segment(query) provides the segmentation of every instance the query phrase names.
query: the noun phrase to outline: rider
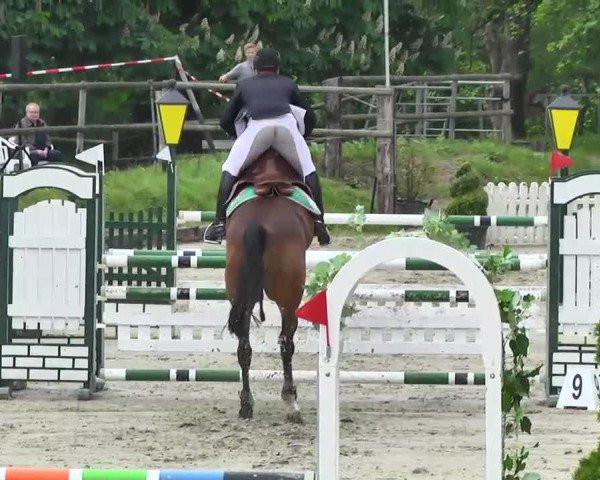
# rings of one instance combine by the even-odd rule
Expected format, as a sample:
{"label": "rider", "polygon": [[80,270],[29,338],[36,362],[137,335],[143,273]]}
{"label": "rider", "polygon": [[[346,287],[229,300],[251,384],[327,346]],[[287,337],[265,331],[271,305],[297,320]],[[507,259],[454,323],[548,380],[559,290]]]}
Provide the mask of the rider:
{"label": "rider", "polygon": [[296,118],[291,112],[291,104],[305,110],[304,119],[305,136],[309,135],[314,127],[315,121],[314,111],[299,91],[294,81],[287,77],[278,74],[280,59],[278,51],[271,48],[262,48],[256,54],[254,65],[257,75],[241,81],[222,116],[220,126],[233,137],[237,137],[235,125],[237,116],[242,109],[246,109],[246,115],[249,119],[247,127],[235,141],[225,162],[222,167],[222,175],[217,198],[215,222],[207,227],[204,237],[205,242],[219,243],[223,240],[225,232],[226,210],[225,203],[229,196],[256,136],[264,126],[285,126],[292,135],[303,172],[304,180],[310,189],[321,214],[315,221],[315,233],[321,246],[331,242],[328,230],[324,222],[324,214],[322,196],[319,179],[307,143],[300,132]]}

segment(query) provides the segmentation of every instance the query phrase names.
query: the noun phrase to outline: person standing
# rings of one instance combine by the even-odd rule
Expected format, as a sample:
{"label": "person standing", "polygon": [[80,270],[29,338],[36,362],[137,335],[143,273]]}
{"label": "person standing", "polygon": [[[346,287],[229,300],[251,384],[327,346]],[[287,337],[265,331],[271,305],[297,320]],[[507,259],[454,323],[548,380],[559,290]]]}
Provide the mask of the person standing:
{"label": "person standing", "polygon": [[255,43],[250,42],[243,46],[246,59],[245,61],[238,64],[228,72],[219,77],[219,83],[225,83],[229,81],[240,81],[246,78],[250,78],[256,74],[254,67],[254,60],[257,50]]}

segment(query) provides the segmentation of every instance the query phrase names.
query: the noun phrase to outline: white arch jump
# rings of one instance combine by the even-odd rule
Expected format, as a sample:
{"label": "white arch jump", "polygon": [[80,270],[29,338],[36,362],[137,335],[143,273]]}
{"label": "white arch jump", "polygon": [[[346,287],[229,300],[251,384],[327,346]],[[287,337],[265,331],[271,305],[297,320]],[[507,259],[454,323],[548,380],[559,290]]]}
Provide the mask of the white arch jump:
{"label": "white arch jump", "polygon": [[369,246],[351,259],[337,274],[327,290],[327,304],[330,344],[328,349],[325,325],[320,327],[319,369],[318,382],[318,479],[336,480],[340,478],[339,461],[339,380],[340,324],[342,309],[346,300],[353,292],[362,277],[379,264],[407,256],[417,256],[442,265],[455,274],[472,293],[476,310],[482,320],[482,354],[486,378],[485,412],[486,418],[486,480],[497,480],[502,477],[503,445],[503,433],[501,401],[503,362],[502,329],[500,313],[493,288],[477,265],[464,254],[446,245],[426,238],[391,238]]}

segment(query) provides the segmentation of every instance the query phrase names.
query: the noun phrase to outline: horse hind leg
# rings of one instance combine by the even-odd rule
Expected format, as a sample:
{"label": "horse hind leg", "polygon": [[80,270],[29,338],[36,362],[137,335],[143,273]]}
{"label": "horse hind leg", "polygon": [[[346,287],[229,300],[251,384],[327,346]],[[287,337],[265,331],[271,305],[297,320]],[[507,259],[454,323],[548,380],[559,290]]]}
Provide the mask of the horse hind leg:
{"label": "horse hind leg", "polygon": [[282,319],[282,330],[279,339],[281,357],[283,366],[284,382],[281,395],[288,408],[287,416],[287,420],[293,423],[300,424],[304,423],[297,400],[297,390],[293,380],[293,376],[292,359],[295,351],[294,336],[298,324],[298,320],[293,310],[289,312],[282,308],[280,308]]}
{"label": "horse hind leg", "polygon": [[238,362],[242,370],[242,389],[239,394],[240,396],[240,406],[239,417],[243,419],[249,419],[253,417],[253,412],[254,400],[250,389],[249,380],[249,373],[252,357],[252,349],[250,343],[249,336],[240,338],[238,348]]}
{"label": "horse hind leg", "polygon": [[238,362],[241,369],[242,377],[242,389],[239,393],[240,399],[240,403],[239,418],[246,419],[251,419],[253,416],[254,399],[250,389],[249,376],[249,370],[251,365],[252,355],[252,348],[250,343],[249,334],[251,311],[236,312],[236,307],[234,306],[231,311],[230,315],[240,315],[240,321],[235,322],[234,332],[238,338],[238,347],[237,352]]}

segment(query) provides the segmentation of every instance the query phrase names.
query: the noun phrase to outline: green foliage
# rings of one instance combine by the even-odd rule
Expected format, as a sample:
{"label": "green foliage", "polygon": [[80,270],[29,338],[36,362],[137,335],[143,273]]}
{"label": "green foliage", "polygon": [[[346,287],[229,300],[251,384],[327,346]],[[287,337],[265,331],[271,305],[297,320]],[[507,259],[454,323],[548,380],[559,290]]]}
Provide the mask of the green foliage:
{"label": "green foliage", "polygon": [[418,141],[409,140],[405,141],[401,140],[397,143],[398,173],[398,193],[400,198],[409,202],[414,201],[423,194],[425,189],[431,182],[433,178],[434,169],[432,164],[427,157],[416,155],[415,145]]}
{"label": "green foliage", "polygon": [[363,233],[363,227],[365,223],[366,219],[364,205],[356,205],[353,213],[349,222],[349,225],[358,233]]}
{"label": "green foliage", "polygon": [[445,210],[446,214],[451,215],[486,215],[488,202],[487,194],[482,190],[478,191],[472,192],[459,196],[451,201]]}
{"label": "green foliage", "polygon": [[[151,207],[166,207],[166,173],[159,163],[149,166],[139,166],[125,170],[107,171],[105,179],[106,207],[107,211],[122,212],[145,210]],[[177,205],[179,210],[214,210],[222,163],[226,159],[227,152],[222,152],[215,155],[189,156],[178,156],[178,192]],[[330,212],[347,212],[352,210],[357,203],[364,204],[370,201],[370,188],[350,188],[341,180],[322,178],[324,203]]]}
{"label": "green foliage", "polygon": [[[319,262],[310,272],[306,288],[306,294],[311,297],[328,286],[338,272],[352,257],[347,254],[340,254],[327,261]],[[342,310],[342,318],[346,318],[356,314],[359,310],[353,301],[345,304]],[[318,324],[313,324],[313,328],[318,328]]]}
{"label": "green foliage", "polygon": [[495,282],[505,273],[511,269],[512,261],[514,260],[515,256],[509,246],[505,245],[500,255],[495,254],[491,254],[482,261],[480,262],[485,271],[490,282]]}
{"label": "green foliage", "polygon": [[[523,316],[534,300],[532,295],[521,296],[519,292],[507,289],[495,290],[502,321],[509,325],[509,333],[505,339],[510,349],[512,360],[508,369],[504,364],[502,391],[502,409],[505,419],[504,426],[506,435],[515,435],[517,438],[520,432],[531,434],[531,420],[525,415],[522,403],[530,394],[530,381],[539,374],[542,364],[530,370],[524,365],[529,351],[529,342],[526,329],[522,324]],[[455,248],[462,249],[469,245],[463,235],[458,233],[445,216],[427,215],[425,219],[423,228],[429,238],[445,243]],[[521,473],[525,470],[529,451],[522,446],[505,455],[503,462],[504,473],[503,480],[537,480],[542,477],[535,473],[527,473],[521,477]],[[515,257],[507,244],[500,255],[491,254],[480,263],[490,282],[495,282],[510,268],[511,260]],[[460,170],[462,175],[471,174],[471,168],[463,165]]]}
{"label": "green foliage", "polygon": [[[347,254],[340,254],[327,261],[319,262],[310,272],[306,288],[307,295],[311,297],[328,286],[339,271],[352,257]],[[363,228],[366,218],[363,205],[356,205],[352,216],[348,224],[359,234],[362,244],[366,243],[363,233]],[[342,318],[347,318],[359,312],[359,310],[354,302],[344,304],[342,311]],[[313,326],[318,327],[315,323]]]}
{"label": "green foliage", "polygon": [[482,186],[481,177],[477,174],[475,172],[469,171],[457,177],[450,187],[450,194],[453,198],[458,197],[462,195],[466,195],[474,191],[479,191],[480,187]]}
{"label": "green foliage", "polygon": [[[522,323],[523,316],[533,301],[533,295],[521,296],[519,292],[506,289],[496,290],[496,294],[503,322],[509,324],[509,332],[505,340],[508,344],[512,357],[505,361],[504,376],[502,390],[502,410],[505,417],[505,434],[518,437],[520,433],[531,433],[531,421],[525,414],[522,403],[530,394],[530,383],[533,378],[539,375],[542,365],[532,368],[527,368],[525,363],[529,350],[529,341],[526,330]],[[512,454],[506,453],[504,461],[504,475],[503,480],[521,480],[541,478],[536,474],[530,473],[521,478],[520,474],[524,471],[529,454],[528,450],[522,446],[513,450]],[[537,442],[532,448],[538,447]],[[509,369],[505,364],[509,362]]]}
{"label": "green foliage", "polygon": [[458,169],[455,175],[455,179],[450,188],[450,194],[452,200],[444,212],[449,215],[485,215],[487,211],[488,201],[487,195],[483,189],[482,180],[481,176],[472,170],[471,165],[465,162]]}
{"label": "green foliage", "polygon": [[574,473],[573,480],[597,480],[600,476],[600,441],[597,448],[591,452],[587,456],[580,460],[578,467]]}
{"label": "green foliage", "polygon": [[423,230],[430,239],[441,242],[460,250],[468,249],[473,250],[470,245],[470,243],[464,234],[457,231],[454,225],[447,220],[447,216],[441,213],[437,214],[430,214],[425,214],[423,225]]}

